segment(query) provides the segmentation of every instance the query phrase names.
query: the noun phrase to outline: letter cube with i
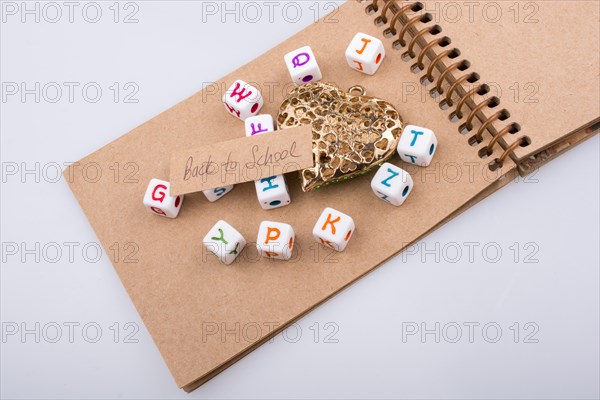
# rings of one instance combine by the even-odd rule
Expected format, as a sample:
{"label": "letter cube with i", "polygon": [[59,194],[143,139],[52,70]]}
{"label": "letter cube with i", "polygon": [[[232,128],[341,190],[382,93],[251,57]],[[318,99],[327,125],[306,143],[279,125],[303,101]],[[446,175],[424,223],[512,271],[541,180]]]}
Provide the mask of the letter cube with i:
{"label": "letter cube with i", "polygon": [[169,182],[156,179],[152,179],[149,184],[145,193],[143,203],[150,211],[158,215],[170,218],[176,218],[181,208],[181,205],[183,201],[183,195],[177,196],[170,196],[170,184]]}
{"label": "letter cube with i", "polygon": [[260,134],[274,131],[274,124],[272,116],[269,114],[259,114],[261,115],[251,116],[245,120],[245,128],[246,136],[248,137]]}
{"label": "letter cube with i", "polygon": [[385,56],[385,49],[381,40],[366,34],[358,32],[353,38],[345,53],[348,64],[351,68],[369,75],[374,75],[379,68]]}
{"label": "letter cube with i", "polygon": [[231,264],[244,248],[246,244],[246,240],[238,231],[225,221],[219,220],[210,230],[203,239],[203,243],[207,250],[211,252],[221,260],[225,264]]}
{"label": "letter cube with i", "polygon": [[291,259],[295,236],[294,231],[291,225],[284,223],[268,221],[263,221],[260,225],[257,240],[257,247],[258,251],[263,257],[287,260]]}
{"label": "letter cube with i", "polygon": [[420,166],[428,166],[431,162],[437,148],[437,139],[435,135],[431,130],[412,125],[407,125],[403,131],[397,146],[397,151],[401,159],[406,162]]}
{"label": "letter cube with i", "polygon": [[212,189],[203,190],[203,193],[207,199],[211,202],[214,202],[218,200],[231,191],[234,187],[234,185],[227,185],[229,186],[219,187]]}
{"label": "letter cube with i", "polygon": [[319,218],[313,229],[313,235],[316,241],[331,249],[338,251],[343,251],[346,247],[355,229],[355,225],[353,220],[350,216],[331,208],[325,208],[325,209]]}
{"label": "letter cube with i", "polygon": [[253,86],[252,86],[241,80],[236,80],[225,93],[222,100],[227,111],[234,116],[242,120],[258,113],[263,105],[263,99],[259,90]]}
{"label": "letter cube with i", "polygon": [[283,175],[278,175],[255,181],[255,187],[258,199],[262,208],[266,210],[282,207],[291,203],[291,199],[287,185],[287,184]]}
{"label": "letter cube with i", "polygon": [[413,186],[413,181],[410,175],[402,169],[390,163],[383,163],[371,181],[371,186],[374,193],[383,200],[395,206],[399,206],[402,205],[412,190]]}
{"label": "letter cube with i", "polygon": [[289,71],[293,83],[297,86],[310,82],[318,81],[322,79],[322,75],[315,57],[310,46],[304,46],[285,55],[284,58],[285,63]]}

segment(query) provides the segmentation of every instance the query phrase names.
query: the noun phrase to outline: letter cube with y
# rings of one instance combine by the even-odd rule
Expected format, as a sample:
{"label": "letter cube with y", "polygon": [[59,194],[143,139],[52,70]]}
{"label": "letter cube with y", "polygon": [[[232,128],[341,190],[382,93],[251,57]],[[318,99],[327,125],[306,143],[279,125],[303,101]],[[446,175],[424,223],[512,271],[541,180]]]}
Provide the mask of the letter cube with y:
{"label": "letter cube with y", "polygon": [[218,200],[231,191],[234,187],[234,185],[227,185],[229,186],[220,187],[212,189],[203,190],[203,193],[210,202],[214,202]]}
{"label": "letter cube with y", "polygon": [[295,236],[294,231],[291,225],[284,223],[268,221],[263,221],[260,225],[257,240],[257,247],[258,251],[263,257],[287,260],[291,259]]}
{"label": "letter cube with y", "polygon": [[152,179],[149,184],[144,196],[143,204],[152,212],[158,215],[170,218],[176,218],[180,210],[184,195],[172,197],[170,194],[170,184],[169,182],[156,179]]}
{"label": "letter cube with y", "polygon": [[395,206],[399,206],[402,205],[410,193],[413,187],[413,181],[410,175],[402,169],[390,163],[383,163],[371,181],[371,186],[374,193],[383,200]]}
{"label": "letter cube with y", "polygon": [[244,120],[249,117],[258,113],[263,105],[263,99],[259,90],[253,86],[252,86],[241,80],[236,80],[225,93],[222,100],[228,112],[239,119]]}
{"label": "letter cube with y", "polygon": [[261,115],[251,116],[245,120],[245,126],[246,136],[248,137],[260,134],[274,131],[274,124],[272,116],[269,114],[259,114]]}
{"label": "letter cube with y", "polygon": [[266,210],[285,206],[291,203],[291,200],[286,182],[283,175],[277,175],[255,181],[255,185],[257,196],[262,208]]}
{"label": "letter cube with y", "polygon": [[322,79],[322,75],[315,57],[310,46],[304,46],[285,55],[284,58],[285,63],[289,71],[293,83],[297,86],[310,82],[318,81]]}
{"label": "letter cube with y", "polygon": [[420,166],[428,166],[431,162],[437,147],[437,139],[435,135],[431,130],[412,125],[407,125],[403,131],[397,146],[397,151],[401,159],[406,162]]}
{"label": "letter cube with y", "polygon": [[369,35],[359,32],[354,37],[346,50],[346,58],[349,66],[354,69],[369,75],[374,75],[379,68],[385,56],[385,49],[383,43],[378,39]]}
{"label": "letter cube with y", "polygon": [[203,239],[203,243],[207,250],[211,252],[219,258],[224,264],[231,264],[244,248],[246,244],[245,238],[234,228],[226,222],[220,219],[210,230]]}
{"label": "letter cube with y", "polygon": [[331,208],[326,208],[319,218],[313,229],[313,235],[316,241],[336,251],[343,251],[346,247],[355,229],[355,225],[353,220],[350,216]]}

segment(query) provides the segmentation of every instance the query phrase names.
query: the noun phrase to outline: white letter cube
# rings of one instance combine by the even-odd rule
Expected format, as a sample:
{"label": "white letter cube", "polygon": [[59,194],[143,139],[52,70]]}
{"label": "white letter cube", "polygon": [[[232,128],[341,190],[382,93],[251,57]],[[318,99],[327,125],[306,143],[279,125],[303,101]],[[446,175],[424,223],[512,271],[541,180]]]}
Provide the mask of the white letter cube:
{"label": "white letter cube", "polygon": [[261,115],[251,116],[245,120],[245,128],[246,136],[248,137],[260,134],[274,131],[274,124],[272,116],[269,114],[259,114]]}
{"label": "white letter cube", "polygon": [[234,185],[227,185],[229,186],[219,187],[212,189],[203,190],[203,193],[207,199],[211,202],[214,202],[218,200],[226,194],[230,192],[234,187]]}
{"label": "white letter cube", "polygon": [[404,203],[404,202],[412,190],[413,186],[413,181],[410,175],[402,169],[390,163],[383,163],[371,181],[371,186],[374,193],[383,200],[386,201],[395,206],[399,206]]}
{"label": "white letter cube", "polygon": [[437,139],[432,130],[412,125],[407,125],[403,131],[397,146],[397,151],[401,159],[406,162],[420,166],[428,166],[431,162],[437,148]]}
{"label": "white letter cube", "polygon": [[253,86],[252,86],[241,80],[236,80],[225,93],[222,100],[227,111],[232,115],[242,120],[244,120],[250,116],[258,114],[263,105],[263,99],[259,90]]}
{"label": "white letter cube", "polygon": [[182,195],[174,197],[170,196],[170,184],[169,182],[156,179],[152,179],[149,184],[145,193],[143,203],[150,211],[158,215],[170,218],[176,218],[181,208],[184,196]]}
{"label": "white letter cube", "polygon": [[297,86],[310,82],[318,81],[322,79],[322,75],[315,57],[310,46],[304,46],[285,55],[284,60],[290,74],[293,83]]}
{"label": "white letter cube", "polygon": [[226,222],[220,219],[210,230],[203,239],[203,243],[207,250],[211,252],[219,258],[224,264],[231,264],[242,251],[246,244],[246,241],[242,235],[234,228]]}
{"label": "white letter cube", "polygon": [[355,225],[353,219],[347,215],[334,209],[327,207],[323,212],[319,218],[313,229],[313,235],[316,241],[336,251],[343,251],[346,247],[355,229]]}
{"label": "white letter cube", "polygon": [[382,63],[385,56],[385,49],[382,41],[372,36],[360,32],[355,35],[347,49],[345,54],[349,66],[354,69],[369,75],[374,75]]}
{"label": "white letter cube", "polygon": [[291,203],[291,200],[286,182],[283,175],[277,175],[255,181],[255,186],[258,199],[262,208],[266,210],[285,206]]}
{"label": "white letter cube", "polygon": [[260,225],[257,240],[257,247],[258,251],[263,257],[280,259],[285,260],[289,260],[292,255],[292,251],[295,239],[294,231],[291,225],[284,223],[268,221],[263,221]]}

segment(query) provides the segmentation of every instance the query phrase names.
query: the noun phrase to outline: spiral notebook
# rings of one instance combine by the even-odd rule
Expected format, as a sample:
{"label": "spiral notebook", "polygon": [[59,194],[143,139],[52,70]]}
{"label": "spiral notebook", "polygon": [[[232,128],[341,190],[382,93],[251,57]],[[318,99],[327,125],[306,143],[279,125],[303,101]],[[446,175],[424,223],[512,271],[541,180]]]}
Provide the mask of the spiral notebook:
{"label": "spiral notebook", "polygon": [[[446,2],[404,3],[381,1],[345,2],[328,22],[320,20],[216,83],[225,88],[237,78],[250,82],[290,82],[283,60],[284,53],[309,44],[317,57],[324,79],[344,89],[361,84],[369,94],[393,103],[407,123],[428,127],[436,133],[439,143],[434,161],[428,168],[412,168],[395,157],[390,161],[408,170],[415,183],[414,190],[402,207],[392,207],[374,196],[369,185],[372,174],[303,194],[297,173],[287,174],[292,204],[266,212],[259,207],[252,182],[240,185],[216,203],[209,203],[201,193],[187,194],[178,219],[166,220],[150,215],[141,204],[143,195],[150,178],[169,179],[169,154],[179,150],[244,136],[243,124],[225,113],[219,95],[199,92],[83,159],[80,164],[92,162],[108,166],[118,162],[135,162],[139,167],[139,183],[87,182],[74,173],[69,183],[180,388],[191,391],[282,330],[287,325],[454,216],[522,174],[526,173],[597,132],[600,112],[598,1],[495,2],[486,8],[485,17],[450,19]],[[252,243],[261,220],[285,221],[295,227],[298,254],[292,262],[246,259],[227,267],[203,252],[201,238],[218,219],[228,220]],[[325,206],[331,206],[353,217],[357,228],[350,244],[343,253],[329,253],[315,244],[311,234],[312,226]],[[343,54],[347,45],[357,31],[383,38],[387,54],[375,76],[364,75],[348,67]],[[275,90],[272,97],[266,96],[263,112],[275,115],[285,94]],[[234,330],[252,325],[252,335],[220,335],[220,330]],[[116,243],[130,245],[126,257],[108,249]],[[505,14],[498,22],[493,12]]]}

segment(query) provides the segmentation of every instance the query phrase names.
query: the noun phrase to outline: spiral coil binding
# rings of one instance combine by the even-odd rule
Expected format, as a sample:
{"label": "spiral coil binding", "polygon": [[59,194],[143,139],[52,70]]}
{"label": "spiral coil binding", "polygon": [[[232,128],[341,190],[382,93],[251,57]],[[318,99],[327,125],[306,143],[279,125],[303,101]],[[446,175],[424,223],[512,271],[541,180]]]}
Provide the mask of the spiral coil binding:
{"label": "spiral coil binding", "polygon": [[[433,19],[430,13],[420,13],[425,8],[421,2],[411,2],[399,7],[397,0],[356,0],[361,3],[367,3],[365,9],[367,14],[376,16],[374,21],[377,26],[388,25],[383,34],[385,38],[394,39],[393,48],[397,50],[407,48],[402,58],[407,61],[417,58],[412,70],[417,73],[425,71],[420,81],[425,85],[436,84],[430,93],[433,97],[445,95],[440,102],[440,108],[445,109],[456,105],[450,116],[450,120],[457,122],[465,118],[465,122],[459,126],[459,132],[466,133],[475,129],[474,122],[476,118],[482,123],[475,134],[468,141],[470,145],[475,146],[484,142],[483,134],[487,130],[493,138],[477,153],[483,159],[493,154],[493,149],[504,138],[505,148],[502,154],[490,163],[489,168],[494,170],[500,167],[516,148],[528,146],[531,142],[527,136],[521,136],[511,143],[506,142],[506,136],[516,134],[521,129],[518,123],[510,123],[498,131],[493,124],[509,119],[510,113],[505,108],[488,117],[480,112],[497,107],[501,101],[495,96],[483,98],[491,90],[487,84],[479,82],[480,77],[476,72],[468,71],[471,65],[468,60],[452,61],[462,55],[458,48],[445,49],[451,42],[450,37],[438,35],[443,31],[440,26],[432,23]],[[450,82],[449,78],[452,72],[459,72],[464,74]],[[468,83],[475,86],[467,91],[463,85]],[[469,112],[462,112],[465,105],[469,108]],[[438,77],[433,76],[436,70],[440,72]],[[448,66],[442,61],[451,61]],[[484,116],[478,119],[478,115]]]}

